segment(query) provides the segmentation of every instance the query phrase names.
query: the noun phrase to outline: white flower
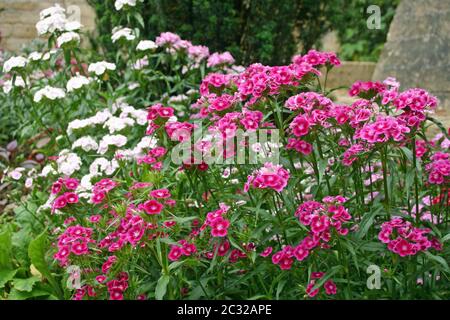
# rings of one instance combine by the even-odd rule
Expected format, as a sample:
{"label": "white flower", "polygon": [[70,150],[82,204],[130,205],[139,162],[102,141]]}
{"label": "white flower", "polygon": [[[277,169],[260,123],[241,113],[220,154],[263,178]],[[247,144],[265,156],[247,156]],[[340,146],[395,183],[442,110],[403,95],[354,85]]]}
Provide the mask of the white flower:
{"label": "white flower", "polygon": [[136,0],[116,0],[114,6],[115,4],[115,9],[119,11],[120,10],[126,5],[134,7],[135,5],[136,7]]}
{"label": "white flower", "polygon": [[17,167],[12,171],[8,173],[8,176],[13,179],[15,180],[19,180],[22,176],[22,172],[25,171],[25,168],[21,167]]}
{"label": "white flower", "polygon": [[89,65],[88,70],[89,72],[93,72],[98,76],[99,76],[105,73],[106,70],[114,70],[116,69],[116,65],[112,63],[109,63],[105,61],[100,61],[102,62],[93,63]]}
{"label": "white flower", "polygon": [[38,32],[39,35],[43,35],[48,33],[52,33],[56,31],[63,31],[65,30],[65,26],[67,22],[65,14],[53,14],[45,18],[41,18],[41,20],[36,23],[36,28]]}
{"label": "white flower", "polygon": [[42,170],[42,172],[38,175],[41,177],[46,177],[50,174],[55,174],[57,173],[55,169],[50,165],[46,165]]}
{"label": "white flower", "polygon": [[72,92],[73,91],[81,88],[81,87],[90,83],[91,79],[88,78],[84,76],[78,75],[76,76],[71,78],[67,83],[66,87],[68,92]]}
{"label": "white flower", "polygon": [[169,104],[173,104],[180,103],[189,99],[189,97],[183,94],[181,94],[179,95],[170,97],[168,101]]}
{"label": "white flower", "polygon": [[79,34],[75,32],[69,31],[70,32],[65,32],[58,37],[57,39],[57,43],[58,47],[62,47],[63,45],[68,43],[73,42],[79,43],[80,42],[80,38]]}
{"label": "white flower", "polygon": [[78,21],[67,21],[65,25],[65,30],[68,31],[75,31],[79,30],[84,26]]}
{"label": "white flower", "polygon": [[139,59],[133,64],[132,68],[135,70],[140,70],[144,68],[149,65],[149,61],[147,57],[143,57],[145,58]]}
{"label": "white flower", "polygon": [[3,90],[5,94],[9,94],[10,91],[15,87],[20,87],[24,88],[25,87],[25,83],[22,77],[16,77],[16,78],[13,84],[13,80],[8,80],[4,82],[3,86]]}
{"label": "white flower", "polygon": [[107,151],[110,145],[113,145],[117,147],[121,147],[125,145],[127,143],[127,139],[125,136],[121,135],[105,135],[100,142],[98,150],[97,149],[98,154],[105,154]]}
{"label": "white flower", "polygon": [[45,9],[40,12],[40,18],[41,20],[44,19],[49,16],[58,15],[65,15],[65,9],[58,4],[56,4],[53,6]]}
{"label": "white flower", "polygon": [[141,86],[140,85],[140,84],[136,82],[132,82],[128,84],[128,90],[132,91],[133,90]]}
{"label": "white flower", "polygon": [[47,85],[44,88],[37,91],[34,96],[34,102],[40,102],[44,96],[45,98],[52,100],[61,99],[65,97],[65,93],[63,89],[52,87]]}
{"label": "white flower", "polygon": [[28,57],[29,60],[34,61],[38,61],[42,59],[43,54],[39,52],[35,51],[31,53],[30,53]]}
{"label": "white flower", "polygon": [[81,166],[82,163],[80,158],[77,154],[73,153],[71,153],[66,149],[61,151],[57,160],[56,161],[58,168],[58,172],[67,176],[71,176],[76,171],[80,170]]}
{"label": "white flower", "polygon": [[109,128],[108,129],[110,134],[120,131],[129,126],[133,126],[136,122],[134,120],[130,118],[126,118],[110,117],[105,123],[103,127]]}
{"label": "white flower", "polygon": [[103,172],[108,175],[112,175],[115,171],[119,166],[118,162],[114,159],[110,161],[108,159],[104,158],[96,158],[92,164],[91,164],[89,169],[90,175],[95,176]]}
{"label": "white flower", "polygon": [[29,189],[33,186],[33,179],[30,177],[28,177],[25,182],[25,187]]}
{"label": "white flower", "polygon": [[115,155],[119,155],[128,160],[136,159],[138,157],[142,156],[146,153],[145,150],[147,149],[151,149],[156,147],[158,142],[156,138],[148,136],[146,136],[141,139],[141,141],[132,149],[118,150]]}
{"label": "white flower", "polygon": [[3,72],[6,73],[10,72],[12,69],[17,68],[24,68],[26,65],[28,61],[26,58],[19,56],[15,57],[12,57],[5,62],[3,66]]}
{"label": "white flower", "polygon": [[135,39],[136,37],[134,34],[133,30],[129,28],[117,28],[117,27],[113,29],[113,34],[111,38],[113,43],[114,43],[119,40],[119,39],[124,38],[129,41],[131,41]]}
{"label": "white flower", "polygon": [[72,144],[72,149],[73,149],[81,147],[83,150],[87,152],[92,150],[96,150],[98,149],[98,145],[96,141],[90,136],[86,136],[78,139]]}
{"label": "white flower", "polygon": [[147,111],[141,109],[137,110],[131,106],[127,106],[121,109],[123,110],[119,116],[121,118],[127,118],[129,115],[134,118],[139,125],[145,125],[148,123],[147,116]]}
{"label": "white flower", "polygon": [[[87,174],[81,178],[80,185],[80,190],[84,191],[88,191],[92,190],[93,186],[91,182],[92,178],[93,178],[98,175],[96,174]],[[103,159],[102,157],[101,159]]]}
{"label": "white flower", "polygon": [[141,40],[138,44],[136,48],[136,50],[140,51],[153,50],[157,48],[159,48],[158,47],[154,41],[148,40]]}

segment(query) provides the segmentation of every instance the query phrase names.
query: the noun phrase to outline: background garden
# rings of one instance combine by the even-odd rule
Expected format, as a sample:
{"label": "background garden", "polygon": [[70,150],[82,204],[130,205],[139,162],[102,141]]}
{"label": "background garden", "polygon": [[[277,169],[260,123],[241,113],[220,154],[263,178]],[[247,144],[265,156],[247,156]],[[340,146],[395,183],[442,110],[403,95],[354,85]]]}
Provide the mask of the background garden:
{"label": "background garden", "polygon": [[[96,15],[94,30],[88,31],[60,5],[41,10],[36,25],[38,38],[13,51],[0,51],[0,242],[0,299],[408,299],[448,299],[450,295],[448,186],[450,173],[449,130],[434,116],[440,102],[431,91],[401,86],[392,76],[377,82],[366,78],[351,84],[341,83],[332,76],[354,62],[377,62],[382,54],[398,5],[409,6],[399,1],[372,0],[292,1],[132,1],[87,1]],[[259,144],[246,141],[241,147],[256,152],[258,163],[207,163],[203,157],[216,147],[235,140],[239,129],[250,133],[263,129],[278,131],[280,141]],[[191,141],[192,155],[179,165],[170,158],[180,142]],[[368,6],[376,6],[380,12],[378,28],[370,28]],[[197,141],[191,140],[199,128],[208,134]],[[337,43],[336,52],[329,51],[329,36]],[[279,155],[279,163],[269,161],[274,153]],[[235,156],[223,153],[225,159]]]}

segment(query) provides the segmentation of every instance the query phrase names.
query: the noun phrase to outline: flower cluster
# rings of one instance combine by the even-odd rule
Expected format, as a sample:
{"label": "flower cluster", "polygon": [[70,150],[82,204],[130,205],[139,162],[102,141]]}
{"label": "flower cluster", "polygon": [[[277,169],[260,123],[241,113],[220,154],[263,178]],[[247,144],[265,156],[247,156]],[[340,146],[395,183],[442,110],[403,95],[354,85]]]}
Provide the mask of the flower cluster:
{"label": "flower cluster", "polygon": [[78,225],[68,227],[58,238],[57,246],[58,250],[54,257],[57,261],[58,260],[61,266],[67,266],[69,262],[70,255],[72,254],[76,256],[86,255],[89,254],[89,243],[95,243],[95,240],[92,239],[92,229],[88,228]]}
{"label": "flower cluster", "polygon": [[280,165],[274,165],[274,163],[266,162],[263,167],[253,172],[253,174],[249,176],[243,190],[247,192],[251,186],[255,188],[263,189],[268,188],[272,189],[280,193],[287,185],[290,176],[289,172]]}
{"label": "flower cluster", "polygon": [[425,251],[431,248],[438,250],[442,250],[442,244],[437,239],[433,238],[429,239],[427,235],[432,231],[428,228],[419,228],[415,227],[409,222],[397,217],[393,217],[391,220],[382,224],[381,229],[378,235],[378,239],[382,242],[388,244],[388,249],[402,257],[414,255],[421,251]]}
{"label": "flower cluster", "polygon": [[200,229],[201,231],[209,227],[211,228],[211,235],[214,237],[223,237],[227,236],[228,232],[228,228],[230,227],[230,221],[223,217],[229,211],[229,206],[225,205],[226,204],[220,203],[220,208],[214,211],[209,212],[204,223]]}
{"label": "flower cluster", "polygon": [[432,163],[426,164],[426,168],[429,172],[428,181],[432,184],[437,184],[439,185],[445,183],[450,175],[450,154],[441,152],[437,152],[430,157]]}

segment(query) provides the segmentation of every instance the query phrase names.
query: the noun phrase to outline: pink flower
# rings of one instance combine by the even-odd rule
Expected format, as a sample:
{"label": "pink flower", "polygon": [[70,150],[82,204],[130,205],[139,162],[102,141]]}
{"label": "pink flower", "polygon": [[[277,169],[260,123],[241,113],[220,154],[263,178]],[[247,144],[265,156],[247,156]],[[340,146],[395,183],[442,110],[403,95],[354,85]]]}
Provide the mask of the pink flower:
{"label": "pink flower", "polygon": [[157,189],[159,190],[154,190],[150,192],[150,195],[155,198],[169,198],[171,195],[168,189]]}
{"label": "pink flower", "polygon": [[394,247],[394,251],[402,257],[412,254],[412,248],[411,244],[404,239],[401,239],[396,243]]}
{"label": "pink flower", "polygon": [[104,192],[100,192],[98,193],[94,193],[94,194],[91,198],[92,203],[96,204],[100,204],[104,199],[106,195]]}
{"label": "pink flower", "polygon": [[313,297],[315,297],[319,292],[319,288],[315,289],[314,288],[315,283],[316,282],[312,281],[307,285],[306,291],[307,295],[312,298]]}
{"label": "pink flower", "polygon": [[67,204],[67,199],[64,194],[55,199],[53,203],[53,209],[59,209],[64,208]]}
{"label": "pink flower", "polygon": [[329,221],[327,216],[314,216],[311,221],[311,230],[315,233],[321,233],[325,231],[328,227],[329,225]]}
{"label": "pink flower", "polygon": [[89,221],[93,223],[98,223],[100,220],[102,216],[100,215],[94,215],[89,217]]}
{"label": "pink flower", "polygon": [[73,204],[78,203],[79,199],[77,195],[75,193],[67,192],[63,195],[66,199],[67,203]]}
{"label": "pink flower", "polygon": [[269,247],[265,248],[263,252],[260,253],[260,256],[265,257],[267,257],[272,253],[273,249],[272,247]]}
{"label": "pink flower", "polygon": [[230,225],[229,221],[221,217],[219,217],[215,219],[211,222],[212,231],[211,229],[211,235],[215,237],[224,237],[227,235],[228,231],[228,229]]}
{"label": "pink flower", "polygon": [[335,283],[331,280],[329,280],[324,283],[324,285],[325,291],[327,295],[335,295],[337,292],[337,287]]}
{"label": "pink flower", "polygon": [[178,246],[174,245],[172,245],[170,251],[168,255],[169,260],[174,261],[175,261],[179,260],[183,253],[182,249]]}
{"label": "pink flower", "polygon": [[143,208],[146,213],[151,215],[158,214],[162,211],[164,207],[162,204],[155,200],[148,200],[143,204]]}
{"label": "pink flower", "polygon": [[88,247],[86,243],[84,242],[76,242],[78,243],[73,243],[71,247],[71,251],[76,255],[83,255],[89,253]]}
{"label": "pink flower", "polygon": [[114,290],[109,291],[110,295],[110,300],[123,300],[124,296],[123,295],[123,291],[116,289],[112,289]]}
{"label": "pink flower", "polygon": [[[264,164],[262,168],[253,172],[252,176],[248,177],[247,185],[250,186],[251,185],[256,188],[262,188],[260,189],[270,188],[280,193],[286,186],[290,176],[289,172],[280,165],[275,165],[269,162]],[[248,191],[248,186],[243,189]]]}
{"label": "pink flower", "polygon": [[63,182],[65,186],[68,190],[73,190],[77,189],[77,188],[79,184],[78,180],[74,178],[67,178],[63,180]]}
{"label": "pink flower", "polygon": [[99,284],[103,284],[106,280],[106,276],[102,275],[99,275],[95,277],[95,279]]}
{"label": "pink flower", "polygon": [[53,184],[51,188],[51,193],[53,194],[57,194],[61,191],[63,184],[61,181],[61,179],[60,179],[54,183]]}
{"label": "pink flower", "polygon": [[305,116],[301,115],[299,115],[291,122],[290,127],[292,131],[293,134],[298,137],[304,136],[308,134],[310,124],[308,120]]}
{"label": "pink flower", "polygon": [[302,245],[298,245],[295,249],[294,251],[294,255],[298,261],[303,261],[309,254],[309,250],[305,249]]}

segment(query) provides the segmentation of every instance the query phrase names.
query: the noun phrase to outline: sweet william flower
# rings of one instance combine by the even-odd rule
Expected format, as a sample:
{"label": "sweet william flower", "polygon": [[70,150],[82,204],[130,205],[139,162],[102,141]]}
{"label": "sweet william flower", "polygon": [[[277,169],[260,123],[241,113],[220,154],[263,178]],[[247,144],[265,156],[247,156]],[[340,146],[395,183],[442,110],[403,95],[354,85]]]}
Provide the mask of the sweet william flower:
{"label": "sweet william flower", "polygon": [[179,260],[183,253],[181,248],[179,246],[173,245],[172,244],[170,251],[168,255],[169,260],[174,261],[175,261]]}
{"label": "sweet william flower", "polygon": [[272,247],[269,247],[265,248],[263,252],[260,253],[260,256],[265,257],[267,257],[272,253],[273,249]]}
{"label": "sweet william flower", "polygon": [[120,39],[124,39],[128,41],[131,41],[135,39],[136,37],[133,30],[129,28],[125,28],[117,27],[113,29],[113,34],[111,38],[112,42],[114,43],[120,40]]}
{"label": "sweet william flower", "polygon": [[65,45],[72,44],[76,44],[80,42],[80,37],[78,33],[71,31],[67,32],[65,32],[58,37],[57,40],[57,46],[60,47],[64,47]]}
{"label": "sweet william flower", "polygon": [[150,215],[158,214],[162,211],[164,207],[162,204],[155,200],[149,200],[145,202],[142,207],[145,212]]}
{"label": "sweet william flower", "polygon": [[116,0],[114,4],[116,10],[119,11],[123,9],[123,8],[127,6],[131,7],[135,7],[136,5],[136,0]]}
{"label": "sweet william flower", "polygon": [[59,99],[61,99],[65,97],[65,93],[63,89],[57,88],[50,86],[46,85],[43,89],[38,90],[34,95],[33,101],[38,103],[39,101],[40,103],[43,98],[46,98],[53,101]]}
{"label": "sweet william flower", "polygon": [[171,195],[168,189],[157,189],[159,190],[154,190],[150,192],[150,195],[155,198],[169,198]]}
{"label": "sweet william flower", "polygon": [[221,217],[219,217],[215,219],[210,223],[212,229],[211,231],[211,235],[215,237],[225,237],[228,233],[228,229],[230,225],[229,221]]}
{"label": "sweet william flower", "polygon": [[105,61],[99,61],[101,62],[91,63],[88,67],[88,72],[93,73],[94,73],[98,76],[100,76],[104,74],[107,70],[111,70],[112,71],[116,70],[116,66],[114,63],[110,63]]}
{"label": "sweet william flower", "polygon": [[15,56],[17,57],[12,57],[5,61],[3,67],[3,71],[4,73],[8,73],[15,70],[23,68],[27,65],[28,61],[29,60],[25,58],[20,56]]}
{"label": "sweet william flower", "polygon": [[92,80],[84,76],[78,75],[77,76],[70,78],[66,85],[67,91],[68,92],[72,92],[79,89],[84,86],[89,84],[91,81]]}
{"label": "sweet william flower", "polygon": [[331,280],[329,280],[324,283],[324,285],[325,291],[327,295],[335,295],[337,292],[337,287],[335,283]]}
{"label": "sweet william flower", "polygon": [[138,44],[136,48],[137,51],[141,51],[154,50],[158,48],[157,44],[153,41],[149,40],[141,40]]}

